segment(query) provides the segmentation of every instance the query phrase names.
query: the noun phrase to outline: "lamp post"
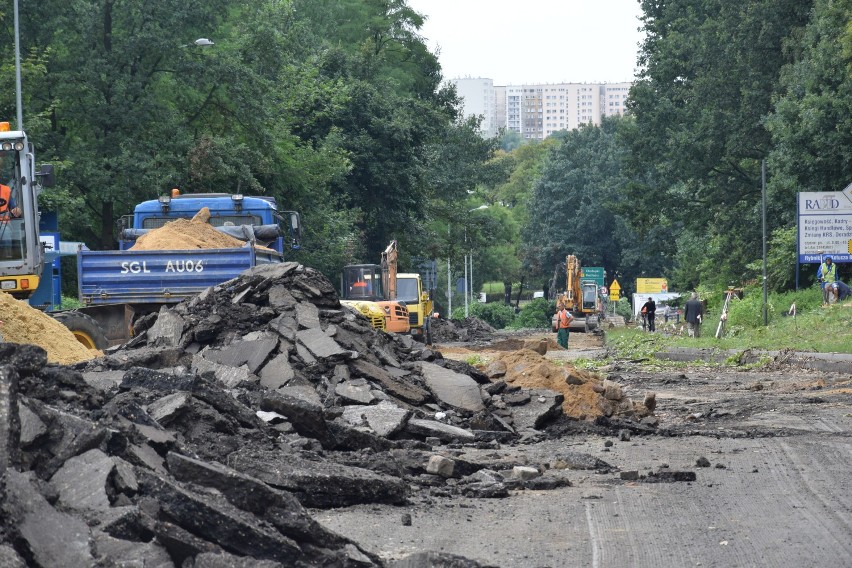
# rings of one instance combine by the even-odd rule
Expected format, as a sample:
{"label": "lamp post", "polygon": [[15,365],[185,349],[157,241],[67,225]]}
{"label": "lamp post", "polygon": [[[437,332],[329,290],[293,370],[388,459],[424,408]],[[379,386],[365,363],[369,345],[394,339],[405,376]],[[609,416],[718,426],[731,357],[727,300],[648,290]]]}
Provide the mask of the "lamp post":
{"label": "lamp post", "polygon": [[[465,255],[465,302],[465,318],[469,317],[469,300],[468,293],[470,293],[470,299],[472,302],[473,288],[473,261],[471,252],[467,251]],[[488,205],[483,205],[469,210],[468,213],[479,210],[487,209]],[[467,250],[467,228],[465,225],[465,247]],[[468,261],[470,264],[470,280],[468,280]]]}

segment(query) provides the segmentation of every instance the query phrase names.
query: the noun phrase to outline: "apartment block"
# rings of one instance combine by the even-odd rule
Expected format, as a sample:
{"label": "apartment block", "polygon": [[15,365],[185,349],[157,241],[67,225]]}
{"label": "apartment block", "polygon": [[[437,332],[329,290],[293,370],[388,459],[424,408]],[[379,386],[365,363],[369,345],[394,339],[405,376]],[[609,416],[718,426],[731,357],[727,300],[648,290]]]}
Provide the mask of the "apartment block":
{"label": "apartment block", "polygon": [[463,116],[470,116],[475,115],[483,118],[480,128],[481,135],[486,138],[490,138],[496,136],[498,132],[497,113],[497,96],[492,79],[482,78],[460,78],[450,80],[456,87],[458,94],[463,101]]}
{"label": "apartment block", "polygon": [[[626,110],[625,104],[632,83],[570,83],[494,86],[492,80],[480,79],[454,79],[460,96],[465,97],[465,114],[480,114],[489,119],[494,118],[493,133],[502,128],[517,132],[525,139],[543,139],[558,131],[575,129],[582,124],[600,124],[602,116],[622,115]],[[492,136],[491,123],[483,121],[482,136]],[[494,101],[495,108],[489,110],[487,106],[490,100]],[[468,109],[480,109],[473,113]],[[488,85],[487,90],[481,87]]]}

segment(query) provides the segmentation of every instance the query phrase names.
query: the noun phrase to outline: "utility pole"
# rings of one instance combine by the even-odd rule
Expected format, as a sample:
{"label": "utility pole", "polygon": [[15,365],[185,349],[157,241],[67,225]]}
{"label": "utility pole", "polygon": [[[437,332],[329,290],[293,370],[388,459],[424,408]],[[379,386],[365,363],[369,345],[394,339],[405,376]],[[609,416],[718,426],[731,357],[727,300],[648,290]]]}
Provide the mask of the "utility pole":
{"label": "utility pole", "polygon": [[766,164],[764,159],[761,164],[762,186],[762,233],[763,283],[763,316],[764,326],[768,326],[768,310],[767,287],[767,246],[766,223]]}
{"label": "utility pole", "polygon": [[18,0],[14,0],[14,24],[15,46],[15,61],[16,83],[17,128],[18,130],[23,131],[22,91],[21,78],[20,49],[19,17]]}

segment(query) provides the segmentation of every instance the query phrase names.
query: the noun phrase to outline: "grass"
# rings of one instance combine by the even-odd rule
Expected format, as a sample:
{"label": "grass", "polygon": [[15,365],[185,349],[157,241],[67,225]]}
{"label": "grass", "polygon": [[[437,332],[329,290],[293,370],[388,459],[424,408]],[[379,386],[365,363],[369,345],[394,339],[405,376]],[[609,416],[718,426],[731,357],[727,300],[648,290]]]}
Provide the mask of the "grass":
{"label": "grass", "polygon": [[[744,301],[741,306],[732,307],[723,337],[717,340],[715,334],[719,319],[718,315],[708,314],[702,329],[702,337],[696,339],[667,333],[663,329],[653,334],[630,328],[610,330],[607,335],[607,346],[616,349],[620,357],[638,360],[648,359],[653,360],[653,354],[666,349],[680,347],[701,348],[742,352],[746,350],[779,350],[790,349],[798,351],[852,353],[852,302],[846,302],[828,307],[820,307],[818,296],[815,303],[809,296],[802,298],[801,305],[810,307],[801,310],[796,317],[783,317],[776,310],[767,327],[762,327],[762,309],[757,311],[758,317],[754,317],[754,309]],[[774,304],[770,298],[770,304],[786,306],[787,295],[779,295]],[[730,358],[729,364],[736,364],[738,357]]]}

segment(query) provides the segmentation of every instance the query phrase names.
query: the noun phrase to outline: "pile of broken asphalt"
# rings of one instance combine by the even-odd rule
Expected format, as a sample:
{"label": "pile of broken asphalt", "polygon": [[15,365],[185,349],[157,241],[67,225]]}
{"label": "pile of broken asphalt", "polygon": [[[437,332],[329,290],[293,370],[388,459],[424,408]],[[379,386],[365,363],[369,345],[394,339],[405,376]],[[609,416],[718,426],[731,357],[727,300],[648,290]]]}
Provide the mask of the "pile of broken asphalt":
{"label": "pile of broken asphalt", "polygon": [[550,489],[571,483],[557,472],[504,463],[499,469],[460,457],[459,447],[492,448],[542,439],[542,430],[561,416],[562,394],[544,389],[522,388],[495,381],[463,362],[448,360],[410,337],[375,332],[359,314],[341,306],[331,284],[318,271],[293,263],[258,267],[182,303],[138,321],[135,339],[101,358],[71,367],[47,364],[45,350],[31,345],[0,344],[0,566],[42,566],[143,565],[201,567],[228,566],[480,566],[473,560],[428,552],[393,561],[383,560],[314,522],[307,510],[367,503],[405,504],[427,495],[501,497],[518,488]]}

